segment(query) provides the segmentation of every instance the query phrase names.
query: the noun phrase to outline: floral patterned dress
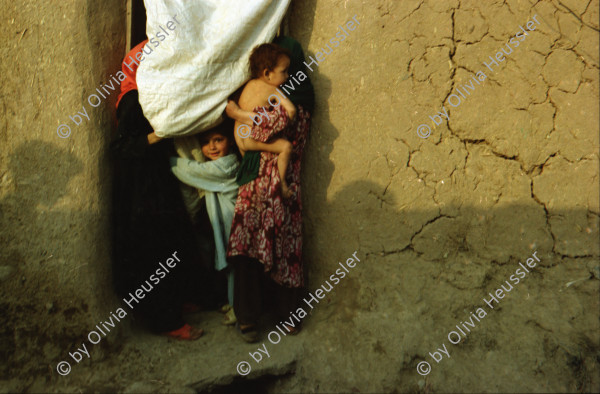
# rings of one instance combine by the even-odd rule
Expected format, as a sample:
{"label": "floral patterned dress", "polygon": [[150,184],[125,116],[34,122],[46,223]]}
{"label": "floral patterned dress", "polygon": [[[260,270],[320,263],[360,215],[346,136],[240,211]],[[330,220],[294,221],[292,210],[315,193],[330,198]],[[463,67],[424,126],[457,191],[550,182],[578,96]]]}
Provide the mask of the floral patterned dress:
{"label": "floral patterned dress", "polygon": [[[290,199],[281,198],[281,181],[277,165],[277,154],[262,151],[258,177],[249,183],[240,186],[236,202],[228,249],[228,256],[244,255],[259,260],[275,282],[286,287],[303,287],[304,281],[302,259],[302,209],[300,180],[301,160],[310,127],[310,114],[301,106],[297,106],[297,114],[294,122],[290,122],[285,109],[280,105],[268,111],[269,119],[263,118],[262,124],[254,125],[250,136],[257,141],[266,142],[272,138],[285,137],[293,144],[293,150],[287,172],[287,181],[293,194]],[[258,113],[260,107],[253,110]]]}

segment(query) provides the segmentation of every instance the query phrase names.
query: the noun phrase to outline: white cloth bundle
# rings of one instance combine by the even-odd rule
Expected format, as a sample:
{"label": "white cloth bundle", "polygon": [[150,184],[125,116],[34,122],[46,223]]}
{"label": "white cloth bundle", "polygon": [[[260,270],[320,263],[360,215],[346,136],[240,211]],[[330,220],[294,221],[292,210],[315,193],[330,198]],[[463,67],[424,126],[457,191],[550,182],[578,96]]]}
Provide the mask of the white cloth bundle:
{"label": "white cloth bundle", "polygon": [[175,16],[180,23],[171,37],[164,41],[156,51],[140,63],[136,78],[139,94],[139,100],[144,113],[158,136],[165,137],[190,136],[220,124],[227,97],[249,79],[248,60],[253,47],[273,39],[289,5],[290,0],[204,0],[200,1],[178,0],[144,0],[147,13],[147,34],[150,38]]}

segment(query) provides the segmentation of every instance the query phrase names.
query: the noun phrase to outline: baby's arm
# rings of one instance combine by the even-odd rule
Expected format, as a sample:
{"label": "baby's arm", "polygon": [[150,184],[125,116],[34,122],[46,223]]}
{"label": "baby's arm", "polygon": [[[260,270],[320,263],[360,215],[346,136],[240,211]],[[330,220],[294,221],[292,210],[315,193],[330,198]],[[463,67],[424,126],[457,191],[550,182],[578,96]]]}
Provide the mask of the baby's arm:
{"label": "baby's arm", "polygon": [[235,126],[235,135],[234,135],[237,145],[243,152],[251,150],[256,151],[267,151],[272,152],[272,147],[268,144],[257,141],[249,137],[243,138],[239,135],[237,131],[240,126],[244,124],[251,128],[248,121],[258,114],[251,111],[242,110],[233,100],[229,100],[226,107],[226,113],[228,116],[236,121]]}
{"label": "baby's arm", "polygon": [[228,100],[226,108],[226,114],[231,118],[241,123],[248,124],[248,120],[252,120],[257,114],[251,111],[247,111],[243,110],[232,100]]}

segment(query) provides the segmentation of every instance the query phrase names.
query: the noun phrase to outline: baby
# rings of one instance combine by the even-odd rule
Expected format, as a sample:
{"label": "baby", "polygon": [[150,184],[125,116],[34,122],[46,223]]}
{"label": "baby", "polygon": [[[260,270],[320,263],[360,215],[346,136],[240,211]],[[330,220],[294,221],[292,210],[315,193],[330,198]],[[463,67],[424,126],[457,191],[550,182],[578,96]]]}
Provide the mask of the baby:
{"label": "baby", "polygon": [[[239,107],[233,101],[229,101],[226,111],[229,116],[236,120],[235,131],[239,129],[244,124],[251,128],[253,119],[260,116],[253,111],[260,107],[273,105],[277,106],[281,104],[286,111],[289,119],[293,120],[296,114],[296,108],[290,100],[277,94],[277,88],[288,80],[288,70],[290,63],[290,52],[277,45],[268,43],[260,45],[254,48],[250,57],[250,70],[252,79],[246,84],[239,99]],[[247,151],[264,151],[278,154],[277,164],[281,182],[282,197],[288,198],[292,195],[285,178],[292,151],[292,144],[284,138],[278,138],[271,142],[264,143],[251,138],[243,138],[237,131],[234,138],[243,156]],[[275,96],[278,103],[271,103],[270,96]]]}
{"label": "baby", "polygon": [[[233,139],[230,135],[232,130],[227,121],[216,128],[201,134],[200,138],[201,152],[208,161],[200,162],[184,158],[171,157],[171,170],[179,180],[186,184],[206,191],[206,205],[209,217],[213,230],[215,245],[215,268],[219,271],[227,269],[228,294],[229,305],[233,305],[233,271],[226,260],[227,243],[229,239],[239,185],[235,181],[239,165],[238,156],[233,152]],[[236,320],[233,309],[230,309],[225,319],[224,324],[234,324]]]}

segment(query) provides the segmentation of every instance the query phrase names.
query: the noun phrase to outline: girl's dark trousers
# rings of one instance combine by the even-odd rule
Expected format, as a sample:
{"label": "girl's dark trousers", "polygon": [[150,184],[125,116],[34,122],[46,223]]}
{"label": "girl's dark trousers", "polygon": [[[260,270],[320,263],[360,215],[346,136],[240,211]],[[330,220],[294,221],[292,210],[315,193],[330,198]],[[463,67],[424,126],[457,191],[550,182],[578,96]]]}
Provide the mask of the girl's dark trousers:
{"label": "girl's dark trousers", "polygon": [[289,288],[280,285],[271,279],[268,273],[264,273],[264,265],[257,260],[246,256],[229,257],[229,261],[233,263],[234,267],[234,310],[239,323],[245,325],[250,324],[255,325],[264,309],[263,306],[270,307],[279,319],[287,319],[291,316],[290,312],[296,312],[304,292],[304,288]]}

